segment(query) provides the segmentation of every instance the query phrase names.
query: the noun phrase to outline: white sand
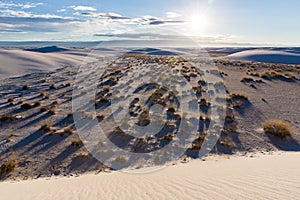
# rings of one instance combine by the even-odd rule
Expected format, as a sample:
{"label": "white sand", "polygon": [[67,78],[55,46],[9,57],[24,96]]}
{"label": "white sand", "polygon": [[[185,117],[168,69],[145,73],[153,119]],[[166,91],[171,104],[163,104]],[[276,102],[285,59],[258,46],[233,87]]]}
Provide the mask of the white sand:
{"label": "white sand", "polygon": [[230,55],[223,58],[245,61],[262,62],[272,63],[285,64],[300,64],[300,54],[298,53],[292,53],[284,51],[266,50],[256,49],[258,50],[249,50],[236,53]]}
{"label": "white sand", "polygon": [[231,159],[211,157],[207,161],[193,160],[187,164],[178,164],[150,174],[135,175],[118,172],[108,173],[102,173],[98,175],[85,175],[75,178],[51,178],[50,180],[42,179],[12,183],[6,182],[0,184],[0,193],[1,199],[110,199],[216,199],[300,199],[300,153],[280,153],[273,155],[260,155],[253,158],[249,157],[231,157]]}
{"label": "white sand", "polygon": [[12,76],[16,76],[24,74],[39,72],[52,71],[59,68],[66,66],[72,66],[80,64],[84,59],[84,55],[80,56],[76,55],[71,52],[64,53],[60,52],[54,53],[41,53],[21,50],[19,49],[14,49],[8,50],[4,49],[0,49],[0,59],[1,63],[0,68],[0,78],[4,78]]}

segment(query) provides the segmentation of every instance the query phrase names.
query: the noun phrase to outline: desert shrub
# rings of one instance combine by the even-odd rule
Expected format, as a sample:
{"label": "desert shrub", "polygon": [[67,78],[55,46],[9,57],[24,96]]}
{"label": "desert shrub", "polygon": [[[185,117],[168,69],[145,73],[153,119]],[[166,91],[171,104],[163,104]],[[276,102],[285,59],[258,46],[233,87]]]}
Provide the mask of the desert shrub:
{"label": "desert shrub", "polygon": [[65,87],[70,87],[71,85],[71,83],[69,82],[65,84]]}
{"label": "desert shrub", "polygon": [[13,98],[9,98],[7,102],[12,105],[13,104],[14,100]]}
{"label": "desert shrub", "polygon": [[41,97],[45,97],[46,95],[47,94],[43,91],[41,91],[40,94]]}
{"label": "desert shrub", "polygon": [[193,89],[197,95],[200,95],[202,91],[202,87],[200,86],[196,86],[198,87],[193,87]]}
{"label": "desert shrub", "polygon": [[97,114],[97,118],[100,122],[101,121],[106,117],[102,114],[98,115]]}
{"label": "desert shrub", "polygon": [[200,79],[198,82],[199,85],[203,86],[207,85],[206,81],[204,79]]}
{"label": "desert shrub", "polygon": [[231,99],[232,103],[232,106],[235,108],[240,108],[244,106],[244,104],[248,102],[249,104],[249,99],[247,95],[243,93],[234,93],[230,94],[229,102]]}
{"label": "desert shrub", "polygon": [[26,109],[27,110],[32,108],[32,105],[30,103],[26,103],[26,102],[22,104],[21,105],[21,109]]}
{"label": "desert shrub", "polygon": [[48,111],[48,114],[52,115],[56,115],[56,110],[54,109],[52,109]]}
{"label": "desert shrub", "polygon": [[37,107],[41,106],[41,102],[39,101],[37,101],[34,103],[34,107]]}
{"label": "desert shrub", "polygon": [[14,170],[16,166],[16,162],[14,158],[13,160],[12,158],[10,159],[1,165],[0,170],[0,176],[6,175],[8,174]]}
{"label": "desert shrub", "polygon": [[6,115],[0,116],[0,122],[12,121],[14,118],[12,115],[4,114]]}
{"label": "desert shrub", "polygon": [[235,144],[231,137],[227,136],[229,137],[225,137],[224,139],[220,139],[218,140],[218,144],[220,144],[220,145],[228,148],[232,148],[236,145]]}
{"label": "desert shrub", "polygon": [[55,84],[51,84],[50,87],[50,89],[57,89],[56,85]]}
{"label": "desert shrub", "polygon": [[70,134],[70,135],[74,134],[74,130],[73,130],[70,128],[64,128],[63,132],[64,130],[64,133]]}
{"label": "desert shrub", "polygon": [[236,100],[234,99],[239,100],[237,99],[241,100],[245,100],[248,101],[249,99],[246,94],[242,93],[233,93],[229,95],[231,96],[229,97],[233,100]]}
{"label": "desert shrub", "polygon": [[42,78],[41,81],[43,83],[47,82],[47,79],[46,78]]}
{"label": "desert shrub", "polygon": [[39,130],[44,132],[48,132],[51,131],[51,124],[47,123],[46,123],[42,125],[41,126]]}
{"label": "desert shrub", "polygon": [[288,73],[286,73],[285,76],[286,79],[295,79],[296,78],[295,75]]}
{"label": "desert shrub", "polygon": [[22,88],[22,90],[28,90],[29,88],[29,86],[28,85],[24,85]]}
{"label": "desert shrub", "polygon": [[249,77],[243,77],[241,80],[241,82],[245,83],[250,82],[254,82],[255,80],[253,78]]}
{"label": "desert shrub", "polygon": [[48,110],[48,108],[44,107],[43,107],[39,110],[42,112],[47,112]]}
{"label": "desert shrub", "polygon": [[83,145],[82,141],[79,139],[73,139],[71,142],[71,146],[75,147],[79,147]]}
{"label": "desert shrub", "polygon": [[281,139],[288,137],[292,135],[294,130],[293,129],[292,125],[288,122],[283,120],[275,119],[274,119],[266,121],[263,125],[263,129],[265,133],[271,134],[278,137],[283,138]]}

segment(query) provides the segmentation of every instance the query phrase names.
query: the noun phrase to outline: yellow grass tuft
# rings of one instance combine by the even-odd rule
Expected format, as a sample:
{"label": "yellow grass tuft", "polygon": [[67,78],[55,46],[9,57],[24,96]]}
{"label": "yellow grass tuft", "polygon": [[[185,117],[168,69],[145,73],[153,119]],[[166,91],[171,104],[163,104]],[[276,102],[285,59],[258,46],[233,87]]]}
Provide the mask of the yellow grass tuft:
{"label": "yellow grass tuft", "polygon": [[265,132],[266,133],[271,134],[275,136],[279,137],[283,139],[292,135],[294,131],[292,126],[289,122],[282,120],[276,119],[272,119],[267,121],[263,124],[263,128]]}

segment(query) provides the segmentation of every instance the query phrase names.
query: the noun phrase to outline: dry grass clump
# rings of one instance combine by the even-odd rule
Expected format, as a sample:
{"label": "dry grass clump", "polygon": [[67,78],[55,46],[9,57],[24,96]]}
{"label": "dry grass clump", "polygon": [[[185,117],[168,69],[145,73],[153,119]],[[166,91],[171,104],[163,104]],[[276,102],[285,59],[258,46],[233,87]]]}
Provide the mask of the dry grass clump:
{"label": "dry grass clump", "polygon": [[16,167],[16,160],[12,158],[10,158],[10,159],[2,164],[0,168],[0,176],[3,176],[8,174],[13,171]]}
{"label": "dry grass clump", "polygon": [[41,97],[45,97],[46,95],[47,94],[43,91],[41,91],[40,94]]}
{"label": "dry grass clump", "polygon": [[6,114],[2,116],[0,116],[0,122],[13,121],[14,117],[12,115]]}
{"label": "dry grass clump", "polygon": [[248,102],[249,99],[246,94],[242,93],[233,93],[229,95],[231,96],[230,97],[233,101],[234,99],[247,100]]}
{"label": "dry grass clump", "polygon": [[272,71],[270,72],[265,72],[261,74],[261,77],[265,79],[286,79],[291,80],[296,79],[295,75],[289,73],[283,74],[279,73],[276,71]]}
{"label": "dry grass clump", "polygon": [[33,106],[36,107],[38,107],[42,105],[40,101],[36,101]]}
{"label": "dry grass clump", "polygon": [[65,87],[70,87],[71,85],[71,83],[69,82],[65,84]]}
{"label": "dry grass clump", "polygon": [[48,111],[48,114],[52,115],[56,115],[56,113],[57,113],[55,109],[52,109]]}
{"label": "dry grass clump", "polygon": [[100,121],[102,121],[105,117],[105,115],[101,114],[99,115],[97,115],[97,119]]}
{"label": "dry grass clump", "polygon": [[71,142],[71,146],[75,147],[79,147],[83,145],[83,142],[79,139],[73,139]]}
{"label": "dry grass clump", "polygon": [[245,83],[250,82],[255,82],[255,80],[253,78],[249,77],[243,77],[241,80],[241,82]]}
{"label": "dry grass clump", "polygon": [[42,125],[39,130],[44,132],[48,132],[51,131],[51,127],[52,129],[51,124],[47,123],[46,123]]}
{"label": "dry grass clump", "polygon": [[14,99],[13,98],[9,98],[7,102],[11,105],[13,105]]}
{"label": "dry grass clump", "polygon": [[41,107],[40,111],[43,112],[47,112],[48,110],[49,109],[45,107]]}
{"label": "dry grass clump", "polygon": [[56,85],[55,84],[51,84],[50,87],[50,89],[57,89]]}
{"label": "dry grass clump", "polygon": [[220,145],[228,148],[232,148],[235,147],[235,144],[231,137],[228,136],[223,139],[219,139],[218,141],[218,145],[219,143]]}
{"label": "dry grass clump", "polygon": [[285,78],[290,79],[296,79],[295,75],[288,73],[286,73],[285,76]]}
{"label": "dry grass clump", "polygon": [[42,78],[41,81],[43,83],[47,82],[47,79],[46,78]]}
{"label": "dry grass clump", "polygon": [[29,88],[29,86],[28,85],[24,85],[22,88],[22,90],[28,90]]}
{"label": "dry grass clump", "polygon": [[292,135],[294,131],[292,126],[289,122],[282,120],[276,119],[272,119],[267,121],[263,124],[263,129],[265,133],[271,134],[275,136],[279,137],[283,139]]}
{"label": "dry grass clump", "polygon": [[64,128],[63,132],[71,135],[75,133],[75,131],[73,129],[69,128]]}
{"label": "dry grass clump", "polygon": [[232,106],[235,108],[240,108],[244,106],[246,102],[247,103],[248,102],[249,104],[249,99],[247,95],[243,93],[232,93],[231,95],[230,93],[230,98],[227,100],[231,101],[230,100],[232,101]]}
{"label": "dry grass clump", "polygon": [[29,103],[26,102],[21,104],[21,109],[26,109],[27,110],[32,108],[32,105]]}

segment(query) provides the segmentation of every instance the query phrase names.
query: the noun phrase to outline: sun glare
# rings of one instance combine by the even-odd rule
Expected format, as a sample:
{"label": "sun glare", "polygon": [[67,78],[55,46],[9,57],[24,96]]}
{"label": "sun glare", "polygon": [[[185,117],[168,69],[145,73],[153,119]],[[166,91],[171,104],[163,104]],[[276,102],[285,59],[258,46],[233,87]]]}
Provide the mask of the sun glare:
{"label": "sun glare", "polygon": [[188,31],[190,35],[195,35],[197,36],[203,34],[206,29],[208,25],[208,23],[207,19],[205,15],[197,14],[195,14],[188,17],[187,21]]}

